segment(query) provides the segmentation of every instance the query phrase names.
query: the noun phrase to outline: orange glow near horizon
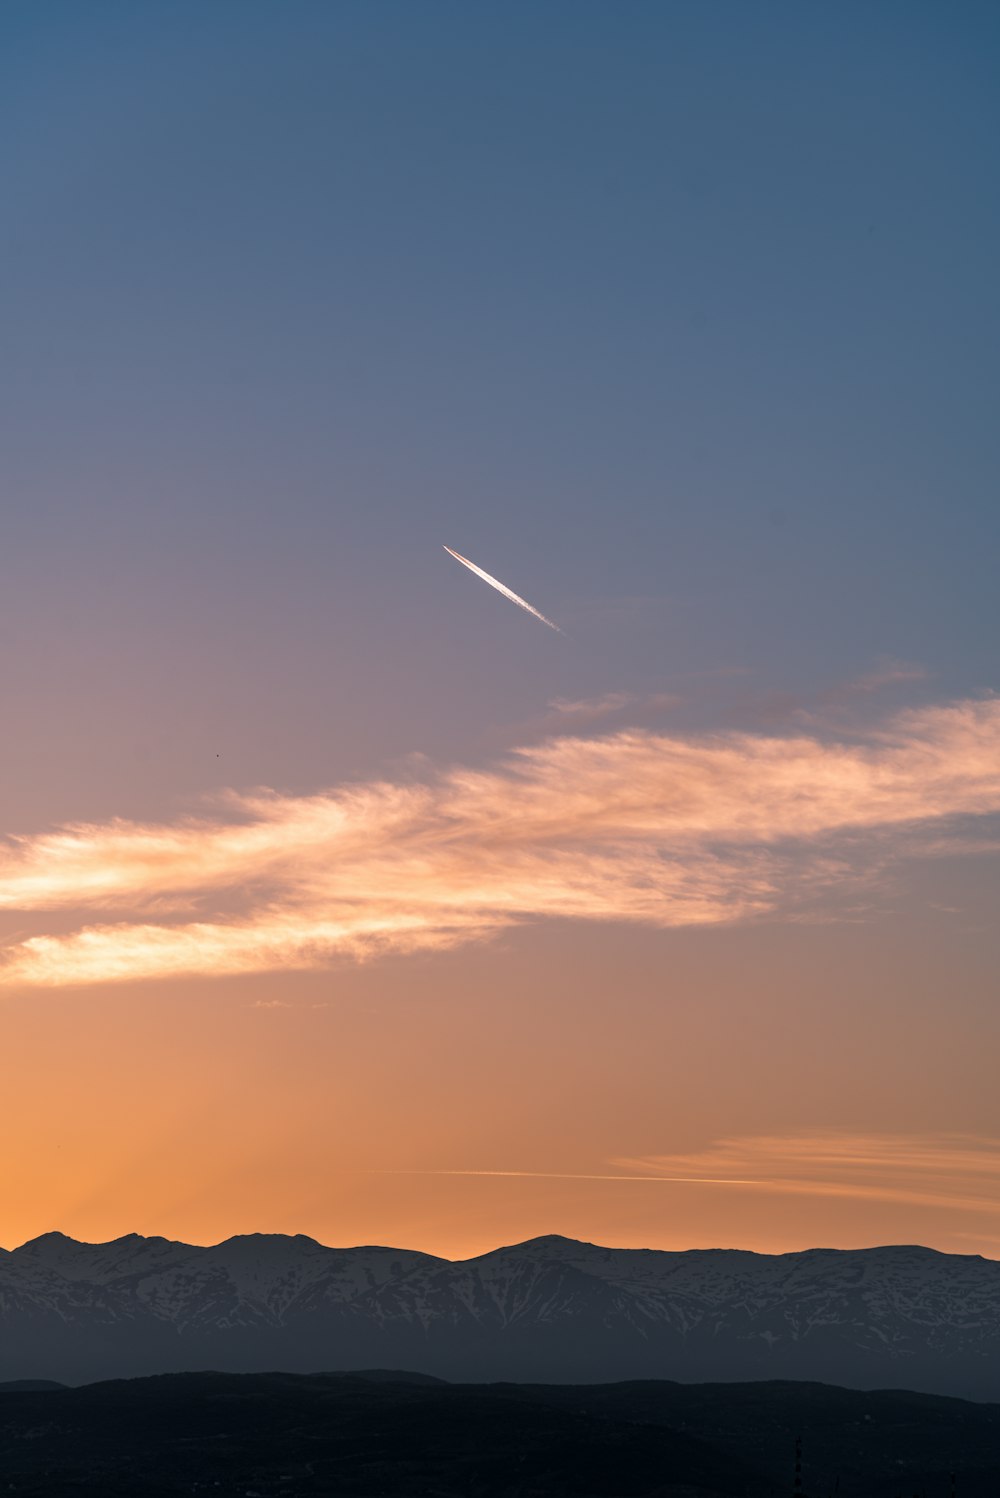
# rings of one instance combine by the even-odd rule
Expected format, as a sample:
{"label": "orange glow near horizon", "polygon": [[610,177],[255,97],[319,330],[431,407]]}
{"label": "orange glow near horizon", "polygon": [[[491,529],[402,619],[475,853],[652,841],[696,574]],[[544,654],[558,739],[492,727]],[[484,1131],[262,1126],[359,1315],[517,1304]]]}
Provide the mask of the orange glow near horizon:
{"label": "orange glow near horizon", "polygon": [[[1000,1149],[991,1112],[994,1009],[990,967],[967,962],[964,925],[982,898],[967,854],[991,847],[988,815],[1000,809],[1000,700],[992,698],[902,714],[851,740],[735,734],[683,738],[634,729],[602,738],[552,738],[487,770],[454,770],[414,783],[371,782],[313,796],[229,795],[214,812],[169,826],[111,822],[10,839],[0,857],[0,906],[23,925],[8,935],[3,975],[3,1108],[12,1125],[0,1163],[3,1242],[10,1246],[50,1229],[101,1241],[134,1231],[204,1243],[253,1231],[304,1232],[326,1243],[385,1242],[456,1258],[552,1231],[617,1246],[787,1249],[916,1240],[953,1251],[1000,1253]],[[981,1044],[952,1066],[940,1036],[940,998],[962,965],[964,1013],[978,1012]],[[954,906],[943,900],[942,869],[967,883]],[[917,895],[922,870],[934,867],[934,902]],[[892,990],[882,981],[890,944]]]}
{"label": "orange glow near horizon", "polygon": [[[895,1018],[877,1012],[880,976],[872,925],[759,925],[687,932],[583,929],[564,924],[510,933],[494,944],[307,973],[8,994],[4,1001],[3,1110],[17,1125],[0,1160],[4,1246],[53,1229],[98,1242],[133,1231],[204,1243],[251,1231],[302,1232],[335,1246],[379,1241],[459,1259],[551,1231],[614,1246],[747,1248],[771,1252],[916,1240],[947,1251],[1000,1256],[997,1142],[967,1099],[990,1097],[993,1048],[984,1045],[972,1060],[943,1052],[932,1008],[962,936],[911,934],[898,976],[907,996],[905,1047]],[[822,1068],[802,1063],[803,1048],[822,1044]],[[989,974],[970,1000],[990,1006]],[[815,1013],[835,1016],[818,1030]]]}

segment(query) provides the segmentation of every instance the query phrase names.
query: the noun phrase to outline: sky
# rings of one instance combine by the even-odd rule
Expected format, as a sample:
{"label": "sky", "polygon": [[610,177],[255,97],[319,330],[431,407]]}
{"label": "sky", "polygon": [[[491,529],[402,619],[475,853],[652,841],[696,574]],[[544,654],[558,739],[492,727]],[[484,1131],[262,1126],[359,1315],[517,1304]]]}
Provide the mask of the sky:
{"label": "sky", "polygon": [[[794,1249],[907,1242],[1000,1258],[1000,1132],[994,1070],[1000,1035],[1000,702],[996,664],[1000,359],[1000,15],[992,4],[482,1],[8,1],[0,15],[0,520],[0,1244],[55,1229],[96,1242],[134,1231],[205,1243],[246,1231],[303,1232],[336,1246],[380,1241],[460,1258],[546,1232],[622,1246]],[[451,558],[468,557],[559,627],[551,631]]]}

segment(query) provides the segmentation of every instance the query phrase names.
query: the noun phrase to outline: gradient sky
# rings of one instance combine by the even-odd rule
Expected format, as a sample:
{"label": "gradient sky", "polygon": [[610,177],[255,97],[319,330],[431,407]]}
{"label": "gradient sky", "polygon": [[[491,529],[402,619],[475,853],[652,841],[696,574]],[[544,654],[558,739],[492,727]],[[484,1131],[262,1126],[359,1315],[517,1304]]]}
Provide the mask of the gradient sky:
{"label": "gradient sky", "polygon": [[[547,1231],[621,1245],[786,1249],[909,1241],[999,1257],[1000,702],[997,677],[1000,430],[1000,14],[994,5],[521,2],[8,0],[0,14],[0,381],[0,1111],[0,1243],[55,1229],[97,1240],[135,1230],[206,1242],[247,1230],[306,1232],[328,1243],[390,1242],[458,1257]],[[455,564],[446,544],[494,574],[567,632],[558,636]]]}

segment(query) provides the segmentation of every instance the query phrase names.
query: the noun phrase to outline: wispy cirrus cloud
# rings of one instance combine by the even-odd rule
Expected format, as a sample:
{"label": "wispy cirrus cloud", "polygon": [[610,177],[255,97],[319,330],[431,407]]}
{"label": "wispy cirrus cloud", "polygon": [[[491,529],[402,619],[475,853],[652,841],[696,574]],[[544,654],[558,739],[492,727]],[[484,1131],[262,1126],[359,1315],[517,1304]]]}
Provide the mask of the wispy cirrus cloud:
{"label": "wispy cirrus cloud", "polygon": [[831,689],[826,695],[841,698],[858,695],[869,695],[890,686],[927,680],[928,670],[918,663],[900,661],[890,657],[882,657],[872,669],[838,688]]}
{"label": "wispy cirrus cloud", "polygon": [[635,700],[634,693],[614,692],[583,699],[572,699],[557,697],[550,699],[548,706],[554,713],[568,718],[590,720],[598,719],[619,712]]}
{"label": "wispy cirrus cloud", "polygon": [[633,723],[642,718],[649,719],[681,704],[681,697],[673,693],[648,693],[610,692],[594,697],[581,699],[553,698],[548,703],[553,725],[561,723],[578,727],[613,718],[626,718]]}
{"label": "wispy cirrus cloud", "polygon": [[769,1192],[869,1200],[965,1211],[1000,1217],[1000,1138],[960,1133],[865,1134],[826,1130],[792,1136],[768,1135],[721,1139],[700,1152],[617,1159],[612,1164],[630,1178],[703,1181],[710,1176],[717,1184],[752,1185]]}
{"label": "wispy cirrus cloud", "polygon": [[891,687],[926,681],[929,674],[924,666],[881,656],[869,670],[849,679],[836,682],[808,695],[777,691],[766,693],[763,697],[745,699],[743,707],[757,723],[772,725],[782,721],[794,722],[807,729],[826,723],[843,723],[860,700],[873,697]]}
{"label": "wispy cirrus cloud", "polygon": [[721,1139],[696,1152],[618,1158],[608,1162],[604,1171],[546,1171],[513,1169],[449,1168],[392,1171],[387,1173],[485,1178],[574,1181],[649,1186],[668,1185],[749,1189],[768,1194],[829,1197],[958,1210],[1000,1218],[1000,1138],[960,1133],[891,1134],[847,1132],[828,1129],[793,1135],[755,1135]]}
{"label": "wispy cirrus cloud", "polygon": [[451,769],[422,783],[371,782],[307,796],[231,793],[207,814],[164,825],[114,821],[8,840],[0,849],[0,909],[101,916],[71,932],[46,932],[13,942],[4,953],[0,982],[45,985],[317,967],[339,956],[360,960],[380,952],[448,948],[533,918],[635,921],[663,927],[733,921],[795,909],[857,877],[871,858],[884,859],[907,829],[1000,811],[1000,699],[990,698],[905,713],[854,739],[733,733],[687,737],[634,729],[603,737],[560,737],[520,750],[492,769]]}

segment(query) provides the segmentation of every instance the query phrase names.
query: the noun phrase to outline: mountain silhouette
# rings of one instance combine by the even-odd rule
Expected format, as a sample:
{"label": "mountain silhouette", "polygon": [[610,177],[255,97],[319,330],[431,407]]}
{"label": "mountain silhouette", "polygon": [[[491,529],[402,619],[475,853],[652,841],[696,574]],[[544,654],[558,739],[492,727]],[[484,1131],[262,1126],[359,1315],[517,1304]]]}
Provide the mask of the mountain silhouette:
{"label": "mountain silhouette", "polygon": [[456,1262],[389,1247],[328,1248],[303,1235],[246,1235],[207,1248],[131,1234],[106,1244],[88,1244],[51,1232],[0,1256],[0,1379],[50,1379],[69,1383],[208,1368],[237,1372],[405,1368],[446,1379],[587,1382],[642,1378],[708,1380],[803,1379],[863,1388],[901,1388],[980,1399],[1000,1399],[1000,1262],[907,1246],[842,1251],[822,1249],[772,1256],[734,1250],[665,1251],[609,1249],[553,1235]]}

